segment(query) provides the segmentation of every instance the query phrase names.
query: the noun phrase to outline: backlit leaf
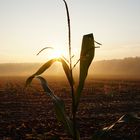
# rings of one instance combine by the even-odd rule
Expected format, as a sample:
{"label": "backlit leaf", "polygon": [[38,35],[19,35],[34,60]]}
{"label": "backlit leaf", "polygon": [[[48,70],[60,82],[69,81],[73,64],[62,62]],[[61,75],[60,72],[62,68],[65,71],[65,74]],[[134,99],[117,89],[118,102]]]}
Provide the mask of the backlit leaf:
{"label": "backlit leaf", "polygon": [[25,87],[26,87],[31,84],[32,80],[33,80],[34,76],[30,76],[26,81]]}
{"label": "backlit leaf", "polygon": [[58,121],[62,122],[64,126],[72,137],[74,135],[73,130],[73,126],[72,122],[69,118],[66,113],[65,105],[63,101],[64,100],[62,100],[53,93],[49,87],[46,81],[43,77],[39,76],[37,78],[39,79],[44,90],[46,94],[50,96],[52,99],[54,106],[56,114]]}
{"label": "backlit leaf", "polygon": [[94,41],[93,34],[88,34],[83,36],[82,45],[80,57],[80,69],[79,82],[76,93],[76,106],[77,108],[80,99],[81,93],[83,89],[86,77],[87,77],[89,67],[94,57],[95,50],[95,46]]}
{"label": "backlit leaf", "polygon": [[61,63],[63,67],[63,69],[65,73],[70,85],[73,85],[73,79],[71,75],[70,69],[67,63],[63,58],[58,58],[60,59],[52,59],[47,62],[42,66],[38,69],[40,70],[36,70],[38,71],[35,73],[26,80],[26,86],[27,86],[32,82],[33,78],[40,75],[50,67],[53,63],[57,61],[60,62],[61,62]]}
{"label": "backlit leaf", "polygon": [[31,76],[26,80],[26,86],[27,86],[32,82],[33,78],[40,75],[41,74],[51,66],[56,60],[57,59],[52,59],[50,60],[44,64],[44,65],[40,67],[38,71]]}
{"label": "backlit leaf", "polygon": [[37,55],[38,55],[43,51],[47,49],[54,49],[51,47],[46,47],[42,49],[41,49]]}
{"label": "backlit leaf", "polygon": [[72,77],[70,69],[68,65],[65,60],[61,58],[60,60],[61,62],[65,73],[71,87],[73,84],[73,77]]}
{"label": "backlit leaf", "polygon": [[56,60],[57,59],[52,59],[50,60],[44,64],[44,65],[40,67],[38,71],[33,75],[36,76],[37,76],[41,74],[51,66]]}
{"label": "backlit leaf", "polygon": [[47,81],[42,77],[41,76],[37,76],[38,79],[40,80],[42,87],[47,94],[48,95],[52,94],[52,90],[48,87]]}

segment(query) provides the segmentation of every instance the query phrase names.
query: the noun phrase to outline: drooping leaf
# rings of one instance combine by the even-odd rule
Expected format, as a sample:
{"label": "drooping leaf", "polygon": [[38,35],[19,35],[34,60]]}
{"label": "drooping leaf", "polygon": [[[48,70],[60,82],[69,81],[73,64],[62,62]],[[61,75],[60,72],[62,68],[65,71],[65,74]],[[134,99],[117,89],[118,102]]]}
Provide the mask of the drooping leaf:
{"label": "drooping leaf", "polygon": [[42,49],[36,54],[38,55],[43,51],[47,49],[54,49],[51,47],[46,47]]}
{"label": "drooping leaf", "polygon": [[78,104],[80,99],[81,93],[83,89],[86,77],[87,77],[89,67],[94,57],[95,50],[95,46],[94,41],[93,34],[88,34],[83,36],[82,45],[80,57],[80,69],[79,82],[76,93],[76,107],[78,107]]}
{"label": "drooping leaf", "polygon": [[69,82],[70,86],[72,86],[74,84],[73,77],[72,77],[70,69],[68,65],[64,59],[62,58],[61,57],[59,61],[62,63],[63,69]]}
{"label": "drooping leaf", "polygon": [[52,59],[50,60],[40,67],[38,71],[31,76],[26,80],[26,86],[27,86],[32,82],[33,78],[40,75],[41,74],[51,66],[56,60],[57,59]]}
{"label": "drooping leaf", "polygon": [[28,78],[26,81],[25,87],[26,87],[31,84],[32,81],[34,77],[34,75],[33,75],[29,77]]}
{"label": "drooping leaf", "polygon": [[55,62],[56,62],[56,59],[52,59],[50,60],[44,64],[44,65],[39,68],[39,70],[33,75],[37,76],[41,74],[46,70]]}
{"label": "drooping leaf", "polygon": [[46,94],[50,96],[52,99],[54,106],[56,114],[58,120],[63,123],[64,126],[67,130],[71,136],[74,136],[73,127],[72,121],[70,120],[66,113],[65,105],[63,101],[64,100],[62,100],[53,93],[49,87],[46,81],[43,77],[39,76],[37,78],[39,79],[44,90]]}
{"label": "drooping leaf", "polygon": [[39,76],[35,77],[38,78],[40,80],[42,87],[44,90],[46,94],[50,96],[51,93],[52,95],[52,91],[49,87],[47,82],[43,77]]}
{"label": "drooping leaf", "polygon": [[51,66],[54,62],[58,61],[59,63],[60,61],[63,67],[63,69],[65,73],[70,85],[73,85],[74,81],[73,83],[73,79],[71,75],[70,69],[68,65],[64,59],[62,58],[58,58],[60,59],[52,59],[47,62],[38,69],[37,72],[30,76],[26,81],[26,86],[27,86],[32,82],[33,78],[40,75]]}
{"label": "drooping leaf", "polygon": [[69,64],[69,60],[64,56],[62,54],[62,58]]}

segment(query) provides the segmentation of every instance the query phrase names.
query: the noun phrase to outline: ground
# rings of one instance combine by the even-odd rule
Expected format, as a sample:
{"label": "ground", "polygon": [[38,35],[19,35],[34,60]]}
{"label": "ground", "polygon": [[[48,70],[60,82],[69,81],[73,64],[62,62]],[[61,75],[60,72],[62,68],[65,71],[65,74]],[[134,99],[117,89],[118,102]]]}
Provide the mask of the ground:
{"label": "ground", "polygon": [[[63,140],[71,139],[67,134],[63,128],[61,123],[57,122],[54,111],[52,101],[42,90],[40,84],[36,81],[32,84],[35,86],[31,88],[24,88],[25,78],[15,77],[17,78],[2,77],[0,83],[0,139],[5,140],[45,140],[58,139]],[[77,116],[77,127],[79,128],[81,136],[81,140],[90,140],[92,135],[96,133],[105,127],[110,125],[119,119],[122,115],[127,114],[136,114],[140,117],[140,81],[119,80],[115,80],[95,79],[97,80],[88,79],[86,83],[85,87],[83,91]],[[140,140],[140,123],[134,121],[128,122],[119,123],[115,125],[108,135],[101,138],[101,139],[114,140]],[[70,90],[68,85],[65,79],[61,79],[49,78],[48,82],[50,86],[56,95],[63,99],[66,104],[66,109],[68,114],[72,114],[70,113],[71,105]]]}

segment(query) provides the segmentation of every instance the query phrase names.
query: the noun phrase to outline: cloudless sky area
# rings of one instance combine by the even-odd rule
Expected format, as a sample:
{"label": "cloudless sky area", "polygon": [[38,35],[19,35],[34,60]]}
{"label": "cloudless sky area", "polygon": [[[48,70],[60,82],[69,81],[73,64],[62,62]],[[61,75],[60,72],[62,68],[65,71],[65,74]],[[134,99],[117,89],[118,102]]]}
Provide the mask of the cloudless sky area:
{"label": "cloudless sky area", "polygon": [[[38,56],[35,55],[44,47],[53,47],[64,51],[67,57],[68,46],[67,33],[67,24],[66,13],[64,4],[62,0],[0,0],[0,63],[23,62],[42,62],[47,61],[51,53],[48,49]],[[96,49],[95,60],[118,59],[127,57],[131,57],[140,56],[140,0],[67,0],[69,8],[71,20],[72,38],[72,48],[73,52],[76,56],[75,59],[80,55],[79,51],[81,47],[82,37],[84,34],[93,33],[96,41],[103,44],[100,49]]]}

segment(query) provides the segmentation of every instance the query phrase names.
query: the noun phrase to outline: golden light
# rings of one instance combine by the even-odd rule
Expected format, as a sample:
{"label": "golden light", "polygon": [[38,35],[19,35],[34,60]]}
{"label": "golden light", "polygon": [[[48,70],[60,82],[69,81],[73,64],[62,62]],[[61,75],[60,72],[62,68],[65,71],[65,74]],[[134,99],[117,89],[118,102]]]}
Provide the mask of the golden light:
{"label": "golden light", "polygon": [[[36,54],[38,55],[42,52],[47,49],[48,50],[47,53],[47,58],[50,59],[55,59],[64,58],[68,58],[68,55],[66,50],[63,50],[50,47],[46,47],[42,49]],[[41,57],[44,58],[44,56]]]}
{"label": "golden light", "polygon": [[59,58],[63,56],[65,56],[65,52],[63,50],[53,49],[50,54],[50,57],[53,58]]}

